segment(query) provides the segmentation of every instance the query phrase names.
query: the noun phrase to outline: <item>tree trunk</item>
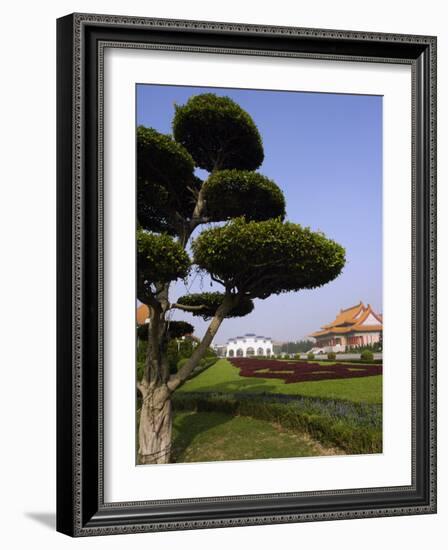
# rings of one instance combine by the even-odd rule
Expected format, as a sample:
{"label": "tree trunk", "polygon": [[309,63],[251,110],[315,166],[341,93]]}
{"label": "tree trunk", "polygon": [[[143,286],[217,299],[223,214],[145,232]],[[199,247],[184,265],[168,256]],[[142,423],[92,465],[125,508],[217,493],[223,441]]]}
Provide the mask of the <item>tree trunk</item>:
{"label": "tree trunk", "polygon": [[164,384],[157,386],[152,385],[148,386],[139,386],[143,398],[140,416],[138,462],[140,464],[160,464],[169,463],[170,459],[172,427],[172,407],[169,388]]}
{"label": "tree trunk", "polygon": [[148,346],[144,376],[137,386],[142,395],[142,404],[140,416],[138,462],[140,464],[162,464],[170,462],[172,427],[173,420],[171,394],[184,383],[211,343],[226,314],[235,304],[235,297],[227,295],[218,309],[208,328],[204,337],[182,369],[179,370],[177,374],[170,377],[168,361],[166,355],[165,305],[153,310],[151,316],[151,325],[148,329]]}

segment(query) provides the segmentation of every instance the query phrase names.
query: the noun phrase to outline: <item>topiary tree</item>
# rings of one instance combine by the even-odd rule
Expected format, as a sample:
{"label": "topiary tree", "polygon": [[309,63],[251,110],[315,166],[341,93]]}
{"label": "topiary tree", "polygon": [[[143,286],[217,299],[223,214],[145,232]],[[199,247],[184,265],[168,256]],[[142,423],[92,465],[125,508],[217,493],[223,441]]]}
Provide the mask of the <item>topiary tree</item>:
{"label": "topiary tree", "polygon": [[[137,127],[137,194],[138,198],[137,265],[137,290],[139,300],[149,306],[150,314],[144,375],[137,382],[142,396],[138,459],[141,464],[169,462],[172,426],[171,395],[185,382],[204,356],[224,319],[246,315],[252,311],[254,298],[265,299],[275,294],[319,287],[339,276],[345,262],[345,251],[341,246],[320,233],[290,222],[285,222],[285,199],[276,183],[255,171],[262,163],[264,156],[261,137],[252,118],[231,99],[210,94],[192,96],[184,106],[176,106],[173,122],[173,137],[161,134],[151,128]],[[170,310],[180,310],[210,321],[206,333],[176,373],[171,373],[167,353],[169,341],[186,327],[178,325],[175,331],[169,317]],[[186,278],[193,267],[209,275],[213,281],[222,287],[222,291],[187,295],[173,302],[170,296],[170,287],[174,281]],[[210,172],[203,182],[194,173],[196,167]],[[205,225],[205,229],[192,240],[192,235],[196,228]],[[225,222],[211,227],[210,222]]]}

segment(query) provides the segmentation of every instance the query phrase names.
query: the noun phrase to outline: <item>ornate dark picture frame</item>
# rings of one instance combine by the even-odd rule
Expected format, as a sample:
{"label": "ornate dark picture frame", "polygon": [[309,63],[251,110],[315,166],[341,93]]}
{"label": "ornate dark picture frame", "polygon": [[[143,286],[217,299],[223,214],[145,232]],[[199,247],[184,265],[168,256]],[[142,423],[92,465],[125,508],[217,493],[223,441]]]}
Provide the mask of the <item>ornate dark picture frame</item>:
{"label": "ornate dark picture frame", "polygon": [[[436,37],[222,23],[168,20],[104,15],[72,14],[57,21],[57,98],[58,261],[57,484],[57,530],[72,536],[80,536],[292,522],[436,513],[436,108]],[[103,396],[103,296],[102,291],[103,217],[102,156],[103,52],[108,45],[127,48],[150,47],[160,49],[323,59],[408,64],[412,69],[412,112],[413,142],[412,167],[412,251],[412,369],[413,377],[412,400],[412,485],[406,486],[300,493],[287,493],[157,501],[133,502],[108,503],[104,501],[103,480],[102,410]]]}

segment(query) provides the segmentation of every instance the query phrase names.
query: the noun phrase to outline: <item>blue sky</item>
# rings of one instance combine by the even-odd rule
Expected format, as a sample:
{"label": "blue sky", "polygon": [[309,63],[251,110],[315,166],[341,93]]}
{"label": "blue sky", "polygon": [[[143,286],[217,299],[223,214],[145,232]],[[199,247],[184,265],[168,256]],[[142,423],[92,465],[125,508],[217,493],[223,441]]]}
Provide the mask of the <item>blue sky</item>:
{"label": "blue sky", "polygon": [[[274,296],[262,301],[256,300],[254,312],[243,318],[225,320],[215,339],[215,343],[223,343],[230,337],[248,332],[252,332],[284,341],[301,339],[333,319],[338,311],[359,302],[370,303],[376,311],[382,312],[382,98],[378,96],[248,90],[148,85],[137,85],[137,124],[155,128],[159,132],[170,133],[175,103],[183,104],[193,95],[211,91],[219,95],[229,96],[252,116],[263,138],[265,159],[259,171],[275,181],[284,192],[287,208],[287,219],[323,232],[346,248],[346,265],[340,277],[321,288]],[[197,277],[191,284],[190,292],[220,290],[219,285],[210,286],[210,280]],[[205,331],[206,323],[190,315],[176,312],[173,318],[189,320],[194,326],[199,337]],[[185,285],[180,281],[173,290],[174,297],[185,293]]]}

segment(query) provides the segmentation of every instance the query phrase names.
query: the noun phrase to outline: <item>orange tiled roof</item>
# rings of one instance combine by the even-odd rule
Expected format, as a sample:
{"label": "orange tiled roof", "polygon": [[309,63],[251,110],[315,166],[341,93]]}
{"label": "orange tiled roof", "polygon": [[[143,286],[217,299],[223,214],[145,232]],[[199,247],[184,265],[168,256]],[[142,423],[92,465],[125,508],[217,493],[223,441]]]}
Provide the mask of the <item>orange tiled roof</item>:
{"label": "orange tiled roof", "polygon": [[331,323],[323,326],[322,328],[328,328],[343,325],[341,324],[352,323],[356,322],[354,319],[365,307],[361,300],[359,304],[343,310],[341,309],[335,320]]}
{"label": "orange tiled roof", "polygon": [[[341,311],[333,322],[327,325],[323,325],[322,329],[311,334],[312,337],[316,337],[333,334],[338,334],[354,332],[369,332],[382,330],[382,317],[374,312],[370,305],[366,306],[361,302],[359,304]],[[378,324],[370,325],[363,325],[364,321],[370,316],[371,314],[378,322]]]}
{"label": "orange tiled roof", "polygon": [[143,325],[149,317],[149,309],[147,305],[143,304],[142,304],[137,308],[136,315],[136,320],[138,325]]}
{"label": "orange tiled roof", "polygon": [[371,315],[377,320],[380,325],[382,324],[382,318],[374,312],[369,303],[368,305],[364,311],[356,320],[356,321],[355,325],[358,326],[362,325],[363,322]]}

